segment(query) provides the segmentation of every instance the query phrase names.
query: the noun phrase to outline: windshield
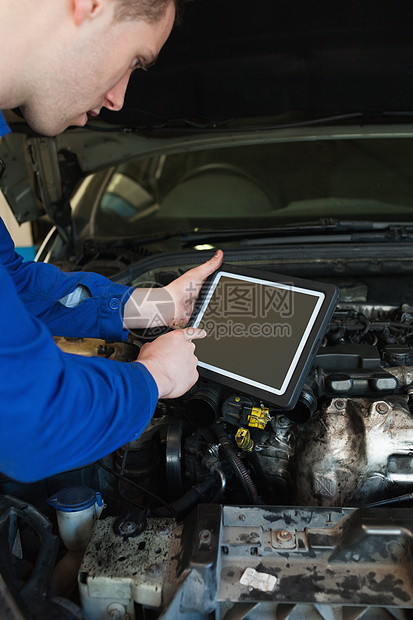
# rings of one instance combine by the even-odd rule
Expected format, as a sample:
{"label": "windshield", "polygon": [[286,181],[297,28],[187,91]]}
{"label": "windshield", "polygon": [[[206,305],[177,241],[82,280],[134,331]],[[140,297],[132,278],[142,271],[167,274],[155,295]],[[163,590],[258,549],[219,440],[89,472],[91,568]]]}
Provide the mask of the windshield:
{"label": "windshield", "polygon": [[409,220],[413,212],[413,138],[359,138],[355,139],[337,139],[251,144],[160,155],[126,163],[98,173],[88,180],[74,211],[78,232],[83,226],[85,235],[101,238],[128,237],[202,229],[245,228],[275,226],[303,222],[316,222],[323,218],[377,220]]}

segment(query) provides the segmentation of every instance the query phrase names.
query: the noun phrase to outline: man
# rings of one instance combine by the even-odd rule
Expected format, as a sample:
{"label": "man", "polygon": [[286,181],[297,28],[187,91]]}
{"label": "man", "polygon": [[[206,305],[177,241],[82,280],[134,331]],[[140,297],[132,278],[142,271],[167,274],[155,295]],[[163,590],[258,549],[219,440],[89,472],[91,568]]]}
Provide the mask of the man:
{"label": "man", "polygon": [[[0,219],[0,320],[2,335],[0,346],[0,397],[3,429],[0,435],[0,471],[18,480],[31,481],[92,462],[138,436],[151,419],[158,398],[172,398],[184,394],[198,378],[193,339],[205,337],[204,330],[177,329],[143,346],[136,362],[128,364],[97,358],[83,358],[61,352],[55,345],[51,335],[100,337],[115,340],[126,339],[128,329],[143,327],[142,316],[150,321],[152,309],[145,300],[145,291],[116,285],[96,274],[64,274],[50,264],[22,263],[3,224]],[[45,135],[54,135],[70,125],[85,125],[88,115],[96,116],[103,106],[113,111],[121,109],[129,77],[134,69],[147,66],[155,60],[173,25],[177,4],[170,0],[20,0],[0,0],[0,109],[19,107],[33,129]],[[165,300],[172,300],[171,310],[164,320],[166,325],[180,327],[186,324],[203,280],[222,263],[220,250],[211,260],[177,279],[162,291]],[[8,131],[0,114],[0,135]]]}

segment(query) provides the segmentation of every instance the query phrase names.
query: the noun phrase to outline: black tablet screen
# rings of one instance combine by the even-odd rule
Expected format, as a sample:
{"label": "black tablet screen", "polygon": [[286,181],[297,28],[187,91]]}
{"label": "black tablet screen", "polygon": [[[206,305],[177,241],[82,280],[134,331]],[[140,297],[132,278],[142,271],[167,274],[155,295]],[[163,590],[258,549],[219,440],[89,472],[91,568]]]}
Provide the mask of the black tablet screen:
{"label": "black tablet screen", "polygon": [[214,279],[194,325],[204,328],[208,334],[205,339],[197,340],[196,351],[200,366],[228,377],[271,392],[277,396],[285,393],[324,300],[324,293],[292,285],[236,275],[220,271]]}

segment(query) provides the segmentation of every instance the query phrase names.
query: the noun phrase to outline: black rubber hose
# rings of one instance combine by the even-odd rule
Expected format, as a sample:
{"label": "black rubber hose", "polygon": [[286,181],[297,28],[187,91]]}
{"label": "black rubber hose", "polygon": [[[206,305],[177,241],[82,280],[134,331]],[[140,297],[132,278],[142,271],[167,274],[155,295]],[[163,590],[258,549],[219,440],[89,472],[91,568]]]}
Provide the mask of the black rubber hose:
{"label": "black rubber hose", "polygon": [[[171,503],[172,507],[178,515],[192,508],[200,502],[201,500],[212,487],[217,484],[217,476],[209,476],[188,490],[181,498]],[[157,516],[165,517],[170,516],[170,511],[165,507],[161,507],[153,510]]]}
{"label": "black rubber hose", "polygon": [[249,474],[240,458],[239,458],[231,441],[219,424],[213,424],[212,427],[216,435],[224,453],[225,457],[230,464],[240,483],[251,503],[255,505],[262,504],[254,484]]}
{"label": "black rubber hose", "polygon": [[274,505],[277,503],[275,498],[273,495],[271,484],[269,482],[266,474],[262,467],[261,463],[258,456],[256,452],[253,451],[248,453],[246,457],[250,466],[255,474],[254,479],[256,482],[257,490],[260,494],[263,499],[263,503],[268,503]]}
{"label": "black rubber hose", "polygon": [[391,498],[382,500],[364,505],[364,507],[376,507],[390,505],[396,503],[401,503],[407,501],[411,501],[413,498],[413,493],[410,493],[399,496],[398,496]]}

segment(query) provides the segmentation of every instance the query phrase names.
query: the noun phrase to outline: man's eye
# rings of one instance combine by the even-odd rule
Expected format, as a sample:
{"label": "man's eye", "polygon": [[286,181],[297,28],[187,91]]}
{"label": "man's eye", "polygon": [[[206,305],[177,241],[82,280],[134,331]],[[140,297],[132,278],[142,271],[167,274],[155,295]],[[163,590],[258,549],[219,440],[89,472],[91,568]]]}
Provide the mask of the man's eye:
{"label": "man's eye", "polygon": [[149,64],[142,60],[138,58],[134,61],[134,63],[131,69],[132,72],[138,69],[145,71],[147,71],[150,65],[154,64],[154,61],[150,63]]}
{"label": "man's eye", "polygon": [[134,70],[138,69],[142,68],[142,64],[139,58],[137,58],[134,62],[132,66],[132,71],[136,71]]}

